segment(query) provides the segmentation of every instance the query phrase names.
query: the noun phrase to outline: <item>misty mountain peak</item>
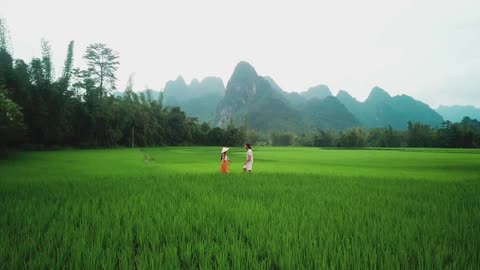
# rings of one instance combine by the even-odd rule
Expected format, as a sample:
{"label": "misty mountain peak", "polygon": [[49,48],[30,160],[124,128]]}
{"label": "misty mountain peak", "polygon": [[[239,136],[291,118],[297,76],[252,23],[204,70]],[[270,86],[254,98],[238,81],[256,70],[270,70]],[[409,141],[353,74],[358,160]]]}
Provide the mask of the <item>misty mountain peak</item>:
{"label": "misty mountain peak", "polygon": [[178,82],[186,84],[185,80],[184,79],[180,74],[176,79],[175,81]]}
{"label": "misty mountain peak", "polygon": [[275,82],[273,78],[269,76],[264,76],[263,78],[269,83],[273,90],[274,90],[281,93],[284,92],[279,85]]}
{"label": "misty mountain peak", "polygon": [[165,86],[165,91],[167,91],[173,88],[184,88],[188,87],[188,86],[182,76],[178,76],[176,80],[174,81],[167,81],[166,85]]}
{"label": "misty mountain peak", "polygon": [[302,93],[303,96],[308,99],[315,98],[323,99],[329,96],[332,96],[332,94],[328,86],[323,84],[321,84],[310,88],[306,91]]}
{"label": "misty mountain peak", "polygon": [[297,112],[292,109],[287,103],[280,92],[273,90],[268,78],[260,77],[253,67],[246,62],[241,62],[236,66],[232,75],[227,84],[223,101],[218,107],[216,123],[219,126],[225,126],[231,119],[236,123],[242,123],[247,121],[248,125],[257,129],[268,129],[270,125],[277,128],[287,122],[291,124],[286,126],[298,127],[301,119]]}
{"label": "misty mountain peak", "polygon": [[347,91],[343,90],[339,90],[339,92],[338,92],[336,97],[339,98],[349,98],[353,99],[353,98]]}
{"label": "misty mountain peak", "polygon": [[193,79],[192,80],[189,85],[189,87],[198,87],[200,84],[199,80],[195,78]]}
{"label": "misty mountain peak", "polygon": [[255,70],[249,63],[242,61],[237,64],[232,75],[227,84],[226,89],[226,97],[227,99],[240,101],[244,104],[248,102],[251,98],[257,94],[257,83],[260,78]]}
{"label": "misty mountain peak", "polygon": [[241,61],[236,66],[230,80],[239,80],[256,78],[258,75],[253,66],[248,63],[249,62]]}
{"label": "misty mountain peak", "polygon": [[221,78],[212,76],[208,76],[210,77],[205,77],[201,82],[201,84],[213,85],[212,84],[220,85],[224,88],[225,88],[223,80]]}
{"label": "misty mountain peak", "polygon": [[445,120],[449,120],[453,122],[460,122],[466,116],[476,119],[480,119],[480,109],[470,105],[464,106],[459,105],[449,106],[440,105],[436,110],[440,115],[442,115]]}
{"label": "misty mountain peak", "polygon": [[390,94],[383,89],[377,86],[375,86],[371,91],[367,99],[367,101],[372,102],[377,102],[389,100],[391,98]]}

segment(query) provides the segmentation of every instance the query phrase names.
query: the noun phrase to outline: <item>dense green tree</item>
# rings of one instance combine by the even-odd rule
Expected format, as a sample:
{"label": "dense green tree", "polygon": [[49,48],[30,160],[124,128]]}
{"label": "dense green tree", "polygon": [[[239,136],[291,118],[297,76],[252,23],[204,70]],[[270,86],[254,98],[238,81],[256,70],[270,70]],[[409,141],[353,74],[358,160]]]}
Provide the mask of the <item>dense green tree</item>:
{"label": "dense green tree", "polygon": [[442,126],[437,131],[439,142],[443,147],[458,147],[458,139],[459,133],[457,129],[459,127],[453,123],[447,120],[447,121],[442,122]]}
{"label": "dense green tree", "polygon": [[271,135],[271,144],[274,146],[289,146],[293,145],[294,139],[294,135],[293,133],[285,132],[272,132]]}
{"label": "dense green tree", "polygon": [[366,131],[360,128],[352,128],[341,132],[339,137],[337,141],[337,146],[344,147],[362,147],[366,146],[366,138],[367,136]]}
{"label": "dense green tree", "polygon": [[52,58],[51,48],[50,44],[47,39],[42,38],[41,43],[42,56],[41,63],[42,61],[44,79],[47,83],[51,83],[53,81],[54,73],[54,68]]}
{"label": "dense green tree", "polygon": [[429,125],[418,122],[413,123],[410,121],[408,122],[407,139],[407,143],[409,147],[432,147],[436,145],[436,140],[437,138],[433,128]]}
{"label": "dense green tree", "polygon": [[297,146],[305,146],[309,147],[314,146],[315,134],[313,133],[303,133],[298,136],[295,137],[295,140],[294,145]]}
{"label": "dense green tree", "polygon": [[400,146],[401,142],[401,137],[398,131],[393,130],[392,126],[388,126],[382,129],[380,128],[377,128],[369,130],[367,138],[367,145],[373,147],[396,147]]}
{"label": "dense green tree", "polygon": [[4,19],[0,17],[0,51],[4,50],[3,51],[11,53],[10,50],[10,41],[8,29],[6,25],[6,23]]}
{"label": "dense green tree", "polygon": [[256,145],[260,140],[260,136],[256,131],[252,130],[248,130],[246,136],[246,142],[252,145]]}
{"label": "dense green tree", "polygon": [[334,146],[336,136],[335,132],[331,129],[326,130],[328,131],[319,130],[317,134],[314,135],[314,138],[313,145],[319,147],[330,147]]}
{"label": "dense green tree", "polygon": [[220,127],[215,127],[208,132],[207,137],[208,145],[216,146],[223,145],[224,132],[223,129],[219,128]]}
{"label": "dense green tree", "polygon": [[460,123],[455,124],[457,132],[456,139],[457,143],[456,147],[469,148],[480,147],[480,140],[479,142],[480,134],[480,123],[478,120],[469,118],[470,117],[464,117]]}
{"label": "dense green tree", "polygon": [[236,128],[233,122],[234,121],[230,121],[224,133],[223,145],[228,146],[237,146],[241,145],[245,143],[246,135],[245,129],[244,127],[238,128]]}
{"label": "dense green tree", "polygon": [[30,102],[31,91],[30,87],[29,68],[27,64],[21,59],[17,59],[14,66],[15,80],[15,86],[14,91],[12,97],[15,101],[18,104],[22,107],[26,109]]}
{"label": "dense green tree", "polygon": [[192,134],[193,143],[197,145],[207,145],[208,143],[208,137],[207,137],[210,130],[211,129],[208,123],[203,122],[202,124],[198,125],[196,125],[193,127]]}
{"label": "dense green tree", "polygon": [[86,60],[88,68],[89,74],[95,83],[95,86],[99,88],[102,95],[106,95],[111,90],[115,88],[115,84],[116,80],[115,72],[117,71],[119,64],[118,58],[119,58],[118,54],[104,44],[100,43],[96,43],[88,46],[84,55],[84,59]]}
{"label": "dense green tree", "polygon": [[62,75],[61,79],[62,89],[65,91],[67,91],[70,84],[73,73],[74,53],[74,41],[70,41],[69,46],[68,44],[67,55],[65,61]]}
{"label": "dense green tree", "polygon": [[19,107],[17,104],[7,97],[5,90],[0,88],[0,151],[14,142],[19,140],[19,139],[23,133],[23,116]]}
{"label": "dense green tree", "polygon": [[1,87],[7,91],[7,95],[11,97],[13,96],[15,81],[16,80],[13,65],[13,59],[12,57],[6,49],[0,48],[0,87]]}

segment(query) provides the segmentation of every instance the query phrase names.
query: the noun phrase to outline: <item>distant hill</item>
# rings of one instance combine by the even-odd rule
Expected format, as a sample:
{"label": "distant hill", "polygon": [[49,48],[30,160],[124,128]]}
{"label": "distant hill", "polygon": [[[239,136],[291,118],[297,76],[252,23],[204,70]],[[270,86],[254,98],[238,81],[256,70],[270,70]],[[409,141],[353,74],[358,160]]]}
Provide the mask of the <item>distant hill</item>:
{"label": "distant hill", "polygon": [[226,126],[231,120],[238,125],[246,124],[249,128],[266,131],[269,130],[294,130],[303,129],[304,125],[299,111],[290,106],[280,92],[276,89],[274,90],[268,81],[264,78],[258,75],[254,68],[246,62],[240,62],[236,67],[227,85],[224,98],[220,103],[217,111],[216,124],[219,126]]}
{"label": "distant hill", "polygon": [[332,96],[332,94],[328,86],[324,85],[320,85],[310,88],[306,91],[300,94],[308,100],[314,98],[323,99],[329,96]]}
{"label": "distant hill", "polygon": [[328,96],[323,99],[313,98],[307,101],[302,107],[302,114],[305,118],[306,122],[310,128],[330,129],[329,128],[340,130],[347,128],[356,127],[360,126],[360,123],[354,115],[335,97],[331,96]]}
{"label": "distant hill", "polygon": [[371,128],[384,127],[389,125],[396,129],[406,129],[408,121],[414,122],[419,121],[434,126],[439,126],[443,120],[441,116],[427,105],[406,95],[392,97],[383,89],[379,87],[374,87],[368,97],[364,102],[359,102],[345,91],[339,91],[337,97],[347,108],[351,112],[358,118],[363,126]]}
{"label": "distant hill", "polygon": [[232,119],[237,124],[246,123],[249,128],[266,131],[271,130],[286,130],[298,132],[319,129],[342,129],[359,125],[360,123],[337,98],[333,97],[327,86],[321,85],[311,88],[303,93],[287,93],[278,86],[272,78],[259,76],[251,65],[245,62],[241,62],[237,66],[227,85],[224,100],[220,103],[217,115],[217,125],[224,126]]}
{"label": "distant hill", "polygon": [[435,110],[441,115],[442,115],[445,120],[448,120],[452,122],[459,122],[466,116],[467,116],[474,119],[480,119],[480,108],[477,108],[473,106],[462,106],[458,105],[450,106],[445,106],[441,105]]}
{"label": "distant hill", "polygon": [[214,77],[208,77],[202,80],[201,82],[196,79],[192,80],[188,86],[180,75],[175,81],[170,81],[166,83],[164,93],[164,106],[180,106],[189,116],[196,117],[201,121],[212,123],[215,119],[217,107],[225,92],[225,87],[223,82],[220,78]]}
{"label": "distant hill", "polygon": [[281,94],[289,104],[295,107],[297,107],[302,104],[306,102],[308,100],[303,95],[297,92],[286,92],[282,89],[278,85],[271,77],[265,75],[264,79],[268,81],[274,91]]}
{"label": "distant hill", "polygon": [[168,81],[165,86],[164,91],[164,101],[165,105],[170,106],[178,106],[182,104],[184,102],[189,99],[189,94],[190,90],[189,87],[181,75],[176,80]]}
{"label": "distant hill", "polygon": [[314,129],[328,129],[330,128],[339,130],[352,127],[356,127],[361,124],[358,120],[337,98],[333,96],[327,85],[320,85],[310,88],[306,91],[300,93],[294,92],[289,93],[282,90],[272,78],[267,76],[265,78],[269,83],[274,91],[281,94],[291,106],[300,110],[305,125],[305,129],[309,130]]}
{"label": "distant hill", "polygon": [[322,84],[317,86],[312,87],[303,92],[287,92],[282,89],[270,76],[263,77],[268,81],[274,91],[281,94],[287,101],[290,105],[297,106],[303,104],[309,100],[314,98],[323,99],[329,96],[333,96],[330,90],[327,85]]}

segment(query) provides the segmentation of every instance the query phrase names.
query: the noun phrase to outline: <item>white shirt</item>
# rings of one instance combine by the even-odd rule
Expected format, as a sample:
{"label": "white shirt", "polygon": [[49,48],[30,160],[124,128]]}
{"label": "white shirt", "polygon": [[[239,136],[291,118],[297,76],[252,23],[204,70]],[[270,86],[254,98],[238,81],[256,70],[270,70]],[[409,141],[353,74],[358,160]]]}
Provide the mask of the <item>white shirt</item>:
{"label": "white shirt", "polygon": [[248,149],[247,152],[247,159],[248,161],[248,156],[251,156],[251,158],[250,162],[254,163],[253,162],[253,151],[250,149]]}

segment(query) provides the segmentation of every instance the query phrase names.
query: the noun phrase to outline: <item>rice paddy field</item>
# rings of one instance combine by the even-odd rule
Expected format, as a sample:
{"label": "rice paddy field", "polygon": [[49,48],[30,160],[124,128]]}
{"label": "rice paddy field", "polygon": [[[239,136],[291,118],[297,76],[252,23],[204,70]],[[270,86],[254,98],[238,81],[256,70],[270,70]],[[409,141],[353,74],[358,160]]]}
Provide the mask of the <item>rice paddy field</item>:
{"label": "rice paddy field", "polygon": [[342,150],[311,148],[254,148],[254,171],[251,175],[241,172],[246,150],[238,148],[230,149],[231,175],[220,175],[220,148],[198,147],[97,150],[70,150],[46,152],[19,152],[9,159],[0,161],[0,269],[40,268],[45,269],[71,268],[90,269],[226,269],[322,269],[326,268],[345,269],[478,269],[480,264],[480,151],[435,149]]}

